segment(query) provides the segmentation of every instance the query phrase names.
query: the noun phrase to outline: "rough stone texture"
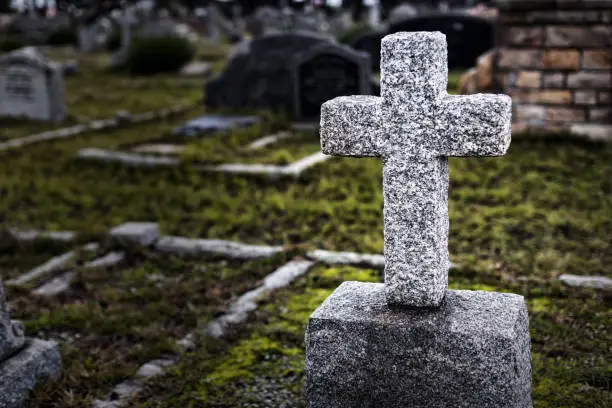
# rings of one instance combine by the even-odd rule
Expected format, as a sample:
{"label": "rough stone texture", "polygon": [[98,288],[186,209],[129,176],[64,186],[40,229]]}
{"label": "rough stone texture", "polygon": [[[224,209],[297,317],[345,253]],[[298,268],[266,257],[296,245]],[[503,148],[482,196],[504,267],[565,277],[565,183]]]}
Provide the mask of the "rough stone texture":
{"label": "rough stone texture", "polygon": [[0,279],[0,364],[7,358],[24,346],[25,342],[24,331],[23,325],[19,322],[15,321],[11,321],[5,296],[2,282]]}
{"label": "rough stone texture", "polygon": [[321,144],[323,154],[343,156],[374,156],[383,158],[384,221],[385,225],[385,279],[389,303],[415,306],[434,306],[440,303],[446,289],[449,265],[448,254],[448,156],[499,156],[505,154],[510,142],[511,99],[503,95],[448,96],[446,92],[447,82],[446,43],[445,36],[440,33],[418,32],[414,33],[398,33],[384,37],[382,42],[381,97],[365,96],[342,97],[326,102],[321,108]]}
{"label": "rough stone texture", "polygon": [[215,254],[237,259],[251,259],[264,258],[272,256],[283,251],[282,247],[265,246],[244,244],[221,240],[203,239],[199,239],[171,236],[162,236],[156,244],[156,250],[161,252],[174,254],[182,256],[196,256],[204,254]]}
{"label": "rough stone texture", "polygon": [[384,284],[345,282],[313,313],[309,321],[306,336],[307,359],[306,364],[307,392],[311,408],[333,408],[366,407],[402,408],[465,407],[528,408],[532,406],[531,395],[530,343],[527,311],[523,298],[517,295],[477,291],[448,291],[439,309],[413,308],[392,308],[386,303]]}
{"label": "rough stone texture", "polygon": [[72,283],[77,277],[77,273],[74,271],[67,271],[42,285],[31,292],[35,295],[46,297],[53,297],[63,293],[67,291]]}
{"label": "rough stone texture", "polygon": [[603,289],[612,288],[612,279],[602,276],[582,276],[576,275],[564,274],[559,276],[558,280],[569,286],[576,287],[587,287],[592,288]]}
{"label": "rough stone texture", "polygon": [[0,407],[5,408],[22,408],[29,391],[40,381],[58,377],[61,369],[61,357],[57,343],[50,341],[45,341],[34,339],[28,339],[25,346],[19,353],[14,355],[9,359],[0,363]]}
{"label": "rough stone texture", "polygon": [[148,246],[156,242],[161,236],[158,223],[148,222],[127,222],[110,230],[109,235],[110,233],[111,238],[122,244],[129,246],[134,245],[142,247]]}
{"label": "rough stone texture", "polygon": [[42,276],[50,274],[63,268],[74,259],[76,252],[74,251],[70,251],[52,258],[46,262],[34,268],[28,272],[8,281],[7,280],[7,285],[21,285],[41,277]]}

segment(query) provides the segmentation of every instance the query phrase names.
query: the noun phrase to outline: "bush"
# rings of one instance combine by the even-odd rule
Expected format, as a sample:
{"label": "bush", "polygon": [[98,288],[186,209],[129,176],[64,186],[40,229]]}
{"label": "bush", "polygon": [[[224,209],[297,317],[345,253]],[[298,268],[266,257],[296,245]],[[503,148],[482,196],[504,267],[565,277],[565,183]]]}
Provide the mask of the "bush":
{"label": "bush", "polygon": [[135,38],[130,48],[126,62],[125,68],[129,73],[143,75],[170,72],[176,72],[193,58],[195,52],[192,46],[187,40],[180,37],[171,35],[172,36],[164,36],[148,38]]}
{"label": "bush", "polygon": [[0,38],[0,52],[8,52],[21,48],[25,47],[27,44],[22,40],[18,38],[10,37],[3,37],[5,38]]}
{"label": "bush", "polygon": [[338,35],[337,41],[342,44],[350,44],[359,36],[371,32],[375,31],[370,25],[366,23],[356,24],[351,27],[339,36]]}
{"label": "bush", "polygon": [[51,34],[45,41],[46,45],[58,45],[56,46],[65,45],[76,45],[78,41],[75,31],[68,27],[60,28]]}

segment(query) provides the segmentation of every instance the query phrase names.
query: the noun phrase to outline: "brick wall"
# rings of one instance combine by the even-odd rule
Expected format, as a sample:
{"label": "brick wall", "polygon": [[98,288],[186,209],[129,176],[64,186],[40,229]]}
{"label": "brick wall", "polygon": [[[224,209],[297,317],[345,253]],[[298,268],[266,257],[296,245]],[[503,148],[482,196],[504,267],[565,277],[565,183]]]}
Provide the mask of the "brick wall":
{"label": "brick wall", "polygon": [[497,38],[497,53],[494,65],[495,78],[500,87],[513,98],[513,120],[517,128],[572,129],[584,128],[587,123],[591,128],[607,129],[611,136],[612,121],[612,0],[497,0],[500,11]]}

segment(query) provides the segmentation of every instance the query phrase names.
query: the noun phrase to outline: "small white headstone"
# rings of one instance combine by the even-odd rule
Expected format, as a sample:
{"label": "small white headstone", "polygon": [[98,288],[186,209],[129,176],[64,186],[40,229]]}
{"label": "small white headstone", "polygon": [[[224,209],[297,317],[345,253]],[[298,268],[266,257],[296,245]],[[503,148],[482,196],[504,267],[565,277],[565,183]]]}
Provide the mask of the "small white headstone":
{"label": "small white headstone", "polygon": [[7,54],[0,57],[0,116],[17,117],[23,117],[36,120],[59,122],[63,120],[65,115],[63,69],[61,65],[46,60],[35,48],[26,47]]}

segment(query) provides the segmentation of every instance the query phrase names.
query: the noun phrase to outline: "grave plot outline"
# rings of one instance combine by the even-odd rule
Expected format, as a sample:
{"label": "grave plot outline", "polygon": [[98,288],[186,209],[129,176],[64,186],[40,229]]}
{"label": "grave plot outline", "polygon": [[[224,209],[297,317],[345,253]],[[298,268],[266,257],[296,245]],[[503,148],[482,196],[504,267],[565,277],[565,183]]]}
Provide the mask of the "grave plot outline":
{"label": "grave plot outline", "polygon": [[[191,167],[200,172],[212,172],[241,175],[259,175],[266,176],[272,179],[287,177],[299,178],[303,172],[317,164],[331,159],[330,155],[326,155],[319,151],[285,165],[280,165],[260,163],[250,163],[230,162],[215,164],[190,164]],[[87,160],[94,160],[106,163],[119,163],[123,165],[140,168],[159,168],[179,166],[183,163],[179,157],[167,155],[144,154],[132,151],[113,149],[106,149],[90,147],[81,149],[76,153],[76,159]],[[244,146],[245,151],[249,151],[251,144],[268,138],[274,135],[265,135]],[[278,137],[273,142],[265,144],[267,148],[282,141],[296,136],[286,138]]]}

